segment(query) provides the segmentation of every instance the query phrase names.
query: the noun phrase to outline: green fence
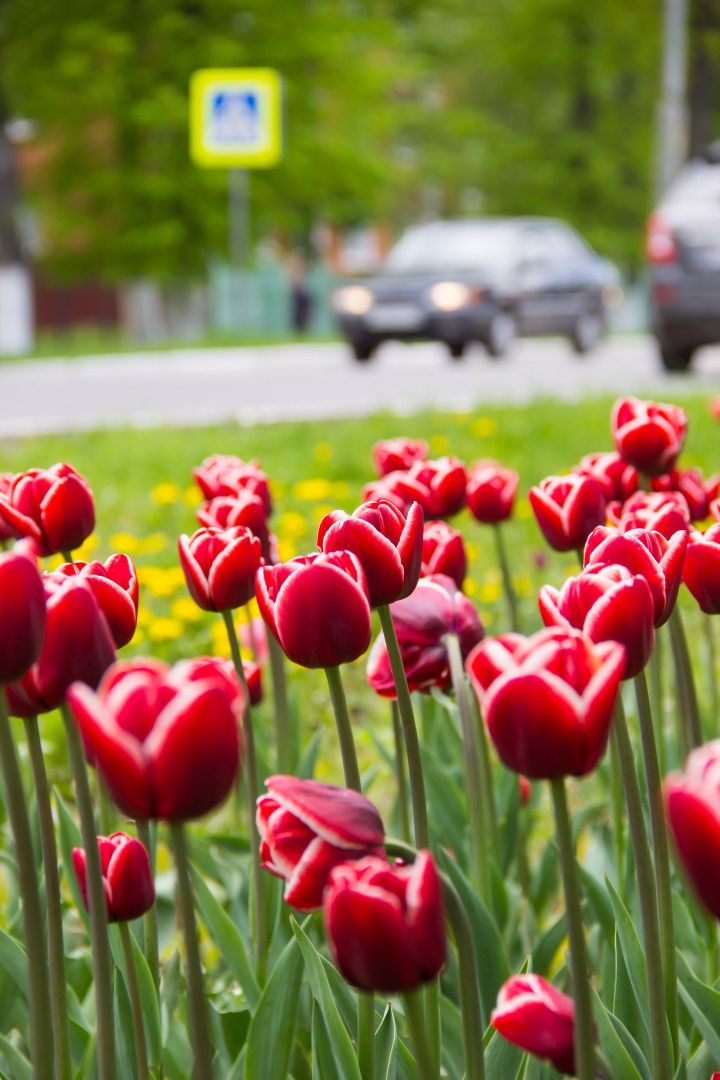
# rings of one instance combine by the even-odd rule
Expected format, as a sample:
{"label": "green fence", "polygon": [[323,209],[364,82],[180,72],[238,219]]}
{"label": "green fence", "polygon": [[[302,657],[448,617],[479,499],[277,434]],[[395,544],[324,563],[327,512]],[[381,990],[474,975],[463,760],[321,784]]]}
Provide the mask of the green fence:
{"label": "green fence", "polygon": [[[270,265],[251,270],[239,270],[217,263],[211,268],[209,284],[209,314],[211,330],[221,334],[236,334],[249,337],[283,337],[292,333],[292,316],[291,289],[287,276],[280,266]],[[337,282],[324,267],[312,267],[305,278],[311,297],[311,313],[307,333],[316,336],[331,336],[337,329],[330,302],[331,293]]]}

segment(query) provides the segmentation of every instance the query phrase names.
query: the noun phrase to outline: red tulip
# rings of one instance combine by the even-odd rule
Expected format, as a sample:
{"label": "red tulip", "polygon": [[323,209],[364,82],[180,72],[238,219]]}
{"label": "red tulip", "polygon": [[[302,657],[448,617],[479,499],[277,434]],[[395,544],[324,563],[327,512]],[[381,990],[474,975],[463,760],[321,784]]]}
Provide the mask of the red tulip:
{"label": "red tulip", "polygon": [[623,504],[613,502],[608,505],[607,512],[608,522],[624,532],[640,528],[662,533],[668,540],[672,538],[676,532],[688,531],[691,523],[687,500],[677,492],[645,492],[639,491]]}
{"label": "red tulip", "polygon": [[366,485],[363,491],[363,498],[366,502],[381,501],[386,501],[391,503],[406,516],[409,512],[414,502],[420,505],[425,515],[430,516],[428,509],[431,503],[431,494],[426,486],[410,476],[409,472],[399,470],[384,475],[380,480],[373,481]]}
{"label": "red tulip", "polygon": [[642,576],[647,582],[653,594],[655,626],[659,627],[667,621],[674,607],[682,578],[682,573],[688,541],[687,532],[677,531],[669,541],[662,534],[644,529],[635,529],[622,533],[612,528],[598,527],[590,536],[585,547],[584,558],[585,569],[611,564],[623,565],[633,574]]}
{"label": "red tulip", "polygon": [[716,740],[692,751],[687,760],[683,772],[672,774],[665,779],[664,789],[668,820],[680,861],[704,905],[716,918],[720,919],[720,740]]}
{"label": "red tulip", "polygon": [[371,618],[366,578],[360,561],[350,551],[334,551],[328,554],[313,554],[296,558],[280,565],[260,567],[256,576],[256,594],[261,613],[289,659],[302,666],[310,668],[331,667],[352,661],[366,651],[371,637]]}
{"label": "red tulip", "polygon": [[336,964],[347,981],[360,990],[389,994],[409,991],[435,978],[443,968],[446,956],[446,937],[441,883],[432,855],[421,850],[412,866],[397,867],[380,858],[370,856],[358,862],[343,864],[332,871],[323,901],[325,929]]}
{"label": "red tulip", "polygon": [[[0,472],[0,500],[8,496],[10,491],[15,474],[4,472]],[[5,541],[15,537],[16,533],[9,523],[0,516],[0,541]]]}
{"label": "red tulip", "polygon": [[419,504],[413,504],[406,516],[387,500],[362,503],[350,516],[338,510],[327,515],[320,523],[318,533],[318,546],[326,553],[343,550],[352,552],[360,562],[366,575],[371,606],[376,607],[407,597],[417,585],[422,564],[423,546],[423,512]]}
{"label": "red tulip", "polygon": [[687,419],[685,411],[677,406],[628,397],[619,399],[614,404],[611,415],[611,428],[616,448],[624,460],[644,474],[655,476],[668,472],[673,468],[683,446],[687,430]]}
{"label": "red tulip", "polygon": [[[98,841],[108,918],[109,922],[126,922],[142,916],[154,905],[155,891],[149,855],[145,847],[139,840],[121,832],[117,832],[106,838],[99,835]],[[89,911],[89,904],[86,879],[86,851],[75,847],[72,851],[73,865],[85,906]]]}
{"label": "red tulip", "polygon": [[572,627],[582,630],[593,642],[616,641],[624,645],[626,652],[624,679],[634,678],[645,666],[655,644],[653,595],[647,582],[642,576],[632,574],[625,566],[611,564],[593,566],[576,577],[567,579],[560,591],[549,585],[542,586],[539,595],[540,613],[546,626]]}
{"label": "red tulip", "polygon": [[372,802],[356,791],[293,777],[280,775],[270,777],[266,782],[269,794],[259,797],[257,805],[257,827],[261,837],[261,860],[265,868],[286,882],[284,898],[287,903],[301,911],[315,910],[322,905],[323,893],[331,870],[342,863],[371,854],[384,856],[384,830],[381,818]]}
{"label": "red tulip", "polygon": [[421,577],[440,574],[451,577],[460,590],[467,572],[467,558],[462,534],[443,521],[429,521],[424,525],[423,536]]}
{"label": "red tulip", "polygon": [[35,542],[39,555],[45,556],[77,548],[91,533],[95,524],[95,513],[92,492],[86,480],[69,465],[59,463],[45,470],[36,468],[14,476],[6,494],[0,496],[0,519],[15,537],[29,537]]}
{"label": "red tulip", "polygon": [[[217,678],[225,690],[229,702],[234,711],[240,715],[244,707],[242,688],[232,661],[216,657],[202,656],[178,662],[174,670],[178,679],[196,682],[210,678]],[[243,657],[242,662],[249,693],[250,705],[258,704],[262,699],[261,670],[257,664]]]}
{"label": "red tulip", "polygon": [[453,516],[465,506],[466,498],[467,473],[464,464],[457,458],[447,456],[432,460],[415,462],[408,472],[408,477],[424,486],[428,494],[422,502],[423,510],[428,518],[445,518]]}
{"label": "red tulip", "polygon": [[492,639],[479,643],[468,659],[467,667],[480,698],[489,732],[501,759],[508,767],[533,779],[553,779],[568,775],[583,776],[594,769],[605,750],[620,682],[625,667],[625,652],[622,645],[611,641],[595,643],[578,631],[552,627],[526,639],[509,635],[499,641]]}
{"label": "red tulip", "polygon": [[61,574],[44,574],[42,578],[46,602],[47,623],[41,651],[37,660],[23,676],[7,686],[8,701],[12,715],[27,717],[55,709],[64,702],[69,686],[78,680],[92,687],[97,686],[103,674],[115,659],[115,648],[108,623],[95,598],[91,585],[82,577],[67,577]]}
{"label": "red tulip", "polygon": [[105,563],[94,561],[89,563],[78,561],[61,565],[53,574],[69,578],[78,577],[89,585],[97,603],[108,623],[116,648],[120,648],[129,643],[134,635],[137,624],[139,593],[137,574],[132,560],[125,554],[114,554]]}
{"label": "red tulip", "polygon": [[0,635],[0,683],[7,683],[22,677],[37,660],[40,654],[46,629],[46,602],[44,585],[40,574],[33,560],[20,553],[11,551],[0,553]]}
{"label": "red tulip", "polygon": [[513,470],[505,467],[494,461],[488,459],[477,462],[470,467],[466,491],[468,507],[475,518],[480,522],[486,524],[496,524],[510,517],[512,513],[518,485],[518,474]]}
{"label": "red tulip", "polygon": [[253,597],[255,589],[255,574],[262,561],[261,542],[248,528],[239,526],[230,529],[200,528],[190,537],[183,535],[179,538],[178,547],[181,564],[191,596],[202,609],[209,611],[227,611],[244,605]]}
{"label": "red tulip", "polygon": [[[410,690],[429,690],[433,685],[443,689],[452,685],[445,635],[458,634],[462,655],[467,656],[470,651],[484,636],[484,628],[471,602],[457,590],[453,581],[443,574],[422,578],[411,596],[390,606],[390,610],[397,636]],[[374,643],[368,662],[368,679],[371,686],[381,696],[393,698],[397,695],[384,636],[380,634]]]}
{"label": "red tulip", "polygon": [[240,526],[247,528],[260,540],[263,558],[267,561],[276,561],[271,558],[272,542],[265,505],[260,496],[246,491],[242,491],[235,495],[219,496],[204,503],[197,511],[196,515],[200,525],[206,528],[225,530]]}
{"label": "red tulip", "polygon": [[425,440],[400,437],[386,440],[379,441],[373,446],[372,455],[377,472],[380,477],[395,471],[408,470],[415,461],[423,461],[427,459],[428,453],[428,445]]}
{"label": "red tulip", "polygon": [[82,734],[88,756],[98,768],[120,810],[133,817],[178,821],[199,817],[219,806],[231,789],[237,772],[240,752],[237,713],[230,700],[227,684],[216,675],[196,681],[179,669],[151,660],[116,663],[105,675],[96,693],[76,682],[68,692],[68,701]]}
{"label": "red tulip", "polygon": [[246,462],[233,455],[214,454],[205,459],[192,473],[206,500],[212,500],[219,496],[234,496],[244,492],[259,496],[263,503],[267,517],[272,513],[272,502],[268,477],[260,468],[257,461]]}
{"label": "red tulip", "polygon": [[636,469],[630,465],[616,452],[601,452],[584,456],[573,471],[581,475],[591,476],[601,484],[606,499],[623,502],[636,492],[639,487],[639,475]]}
{"label": "red tulip", "polygon": [[693,530],[689,535],[683,573],[683,580],[705,614],[714,615],[720,613],[720,523],[712,525],[704,534]]}
{"label": "red tulip", "polygon": [[546,478],[537,486],[530,489],[528,496],[539,526],[548,544],[557,551],[568,551],[581,548],[593,528],[604,523],[606,503],[601,485],[592,477],[572,474],[567,476]]}
{"label": "red tulip", "polygon": [[654,492],[674,492],[683,496],[687,504],[690,517],[693,521],[701,521],[708,517],[710,505],[717,497],[720,489],[720,475],[714,474],[706,479],[699,468],[692,468],[685,470],[674,470],[670,473],[652,478],[651,485]]}
{"label": "red tulip", "polygon": [[550,1061],[559,1072],[575,1075],[574,1032],[575,1009],[573,1000],[540,976],[528,974],[511,977],[500,989],[496,1006],[491,1015],[491,1024],[506,1040],[540,1059]]}

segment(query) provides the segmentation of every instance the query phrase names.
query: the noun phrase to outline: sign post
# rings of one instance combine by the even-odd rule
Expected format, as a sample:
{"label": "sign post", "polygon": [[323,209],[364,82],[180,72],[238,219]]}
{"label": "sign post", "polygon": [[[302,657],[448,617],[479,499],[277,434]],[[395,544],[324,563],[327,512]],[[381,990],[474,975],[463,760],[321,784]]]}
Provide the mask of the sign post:
{"label": "sign post", "polygon": [[190,83],[190,154],[195,164],[203,168],[223,168],[228,170],[228,244],[231,263],[236,266],[245,265],[250,253],[249,170],[273,167],[279,163],[283,151],[282,128],[282,82],[278,71],[266,68],[240,68],[218,69],[207,68],[194,71]]}

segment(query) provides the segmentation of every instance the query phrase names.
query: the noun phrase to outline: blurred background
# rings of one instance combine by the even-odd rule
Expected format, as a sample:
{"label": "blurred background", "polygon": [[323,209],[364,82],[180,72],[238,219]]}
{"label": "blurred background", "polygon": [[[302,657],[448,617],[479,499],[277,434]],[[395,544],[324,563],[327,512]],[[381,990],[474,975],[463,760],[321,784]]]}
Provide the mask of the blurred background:
{"label": "blurred background", "polygon": [[[86,340],[108,348],[147,343],[218,343],[328,337],[336,332],[329,296],[340,278],[372,274],[404,227],[437,218],[540,214],[565,220],[621,272],[627,301],[617,320],[627,330],[647,326],[646,219],[676,174],[720,135],[720,13],[716,0],[610,0],[591,6],[580,0],[286,0],[3,0],[0,4],[0,352],[21,353]],[[274,67],[283,77],[284,153],[276,167],[246,174],[239,225],[231,172],[195,166],[188,150],[188,90],[191,74],[202,67]]]}

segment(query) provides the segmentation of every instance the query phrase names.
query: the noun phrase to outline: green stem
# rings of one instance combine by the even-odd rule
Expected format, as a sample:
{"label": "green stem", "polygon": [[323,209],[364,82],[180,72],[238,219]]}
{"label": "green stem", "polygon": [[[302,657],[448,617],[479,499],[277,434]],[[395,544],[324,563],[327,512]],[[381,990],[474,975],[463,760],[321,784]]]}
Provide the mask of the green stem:
{"label": "green stem", "polygon": [[[154,903],[143,918],[144,953],[157,991],[159,987],[160,978],[159,971],[159,956],[158,933],[156,905]],[[151,864],[151,870],[154,879],[155,869],[154,847],[148,819],[136,819],[136,828],[138,837],[148,852]]]}
{"label": "green stem", "polygon": [[501,525],[497,523],[492,526],[495,539],[497,556],[502,578],[504,591],[511,628],[512,632],[519,632],[519,623],[517,599],[513,585],[504,542]]}
{"label": "green stem", "polygon": [[358,997],[358,1063],[362,1080],[375,1080],[375,1000],[373,994],[359,992]]}
{"label": "green stem", "polygon": [[578,1080],[594,1080],[595,1070],[594,1032],[592,1014],[592,1003],[579,889],[576,868],[574,846],[564,781],[562,777],[550,781],[556,825],[556,831],[565,898],[575,1012],[575,1066]]}
{"label": "green stem", "polygon": [[333,666],[324,669],[326,675],[334,712],[346,786],[357,791],[361,791],[361,781],[353,733],[339,667]]}
{"label": "green stem", "polygon": [[425,997],[425,1007],[428,1042],[433,1062],[433,1067],[439,1072],[442,1058],[441,1035],[440,990],[439,977],[427,984],[424,991]]}
{"label": "green stem", "polygon": [[65,563],[73,563],[73,555],[71,550],[63,550],[61,553]]}
{"label": "green stem", "polygon": [[428,1042],[422,992],[417,990],[403,995],[405,1014],[411,1038],[414,1055],[418,1069],[418,1077],[422,1080],[437,1080],[439,1072],[435,1067],[431,1050]]}
{"label": "green stem", "polygon": [[278,767],[281,773],[292,772],[295,756],[293,734],[290,722],[285,671],[285,661],[282,649],[272,633],[268,629],[267,638],[272,680],[276,748]]}
{"label": "green stem", "polygon": [[658,911],[651,855],[644,821],[642,800],[629,733],[621,701],[618,697],[611,735],[617,749],[627,805],[630,836],[633,848],[634,862],[641,916],[648,990],[652,1071],[655,1080],[670,1080],[672,1075],[671,1064],[672,1058],[665,1013]]}
{"label": "green stem", "polygon": [[643,756],[647,785],[653,848],[662,958],[663,978],[667,1016],[677,1064],[679,1049],[679,1035],[677,977],[669,852],[660,773],[645,672],[641,671],[634,679]]}
{"label": "green stem", "polygon": [[410,826],[407,796],[407,780],[405,770],[405,756],[399,710],[395,699],[391,703],[391,711],[394,745],[395,772],[397,787],[397,799],[399,811],[399,816],[402,838],[406,841],[410,841]]}
{"label": "green stem", "polygon": [[115,1076],[115,1040],[112,993],[112,964],[107,931],[107,912],[93,807],[83,748],[75,722],[66,705],[61,706],[80,822],[82,839],[85,850],[90,929],[93,958],[97,1025],[97,1054],[100,1080],[112,1080]]}
{"label": "green stem", "polygon": [[472,878],[486,906],[490,906],[489,830],[485,811],[486,807],[481,788],[478,750],[477,725],[472,714],[459,640],[455,634],[444,636],[443,642],[448,652],[452,682],[461,723],[463,742],[463,754],[469,806]]}
{"label": "green stem", "polygon": [[720,705],[718,698],[718,692],[716,678],[716,655],[713,616],[703,613],[704,632],[707,656],[707,674],[708,698],[711,716],[717,717]]}
{"label": "green stem", "polygon": [[243,689],[245,702],[243,716],[245,786],[247,801],[248,827],[251,859],[250,866],[251,889],[253,897],[256,956],[256,969],[259,982],[263,983],[268,949],[264,899],[265,893],[265,881],[260,869],[260,849],[255,817],[259,789],[253,720],[249,692],[241,657],[239,644],[231,611],[224,611],[223,615],[233,662],[239,681]]}
{"label": "green stem", "polygon": [[662,775],[667,773],[667,745],[664,702],[663,697],[663,662],[665,642],[664,634],[656,631],[655,646],[649,659],[649,676],[652,711],[656,726],[660,766]]}
{"label": "green stem", "polygon": [[614,842],[616,858],[616,867],[618,890],[622,895],[624,885],[625,873],[625,840],[624,821],[625,801],[624,796],[621,764],[615,739],[610,741],[610,780]]}
{"label": "green stem", "polygon": [[127,923],[121,922],[118,926],[125,964],[131,1009],[132,1022],[137,1074],[138,1080],[149,1080],[149,1076],[143,1019],[143,1013],[130,933]]}
{"label": "green stem", "polygon": [[414,826],[415,841],[418,848],[427,848],[429,844],[429,835],[426,798],[421,756],[416,723],[399,645],[389,606],[380,605],[378,612],[394,679],[408,763]]}
{"label": "green stem", "polygon": [[188,1003],[191,1039],[194,1055],[192,1080],[213,1080],[213,1052],[211,1044],[195,915],[186,837],[182,823],[170,822],[170,835],[177,871],[177,890],[180,914],[182,922],[186,952]]}
{"label": "green stem", "polygon": [[18,886],[20,895],[28,970],[30,1049],[35,1076],[49,1079],[52,1074],[53,1050],[52,1042],[48,1035],[51,1030],[51,1013],[45,953],[45,938],[37,872],[34,858],[28,810],[12,731],[8,715],[4,690],[0,687],[0,766],[2,773],[6,806],[14,841]]}
{"label": "green stem", "polygon": [[[446,874],[440,873],[446,913],[455,939],[460,987],[460,999],[465,1051],[465,1080],[484,1080],[483,1021],[474,938],[471,925],[465,908],[454,886]],[[386,838],[385,848],[388,855],[402,859],[407,862],[413,862],[418,854],[413,847],[395,839]]]}
{"label": "green stem", "polygon": [[26,717],[24,723],[36,797],[43,862],[48,930],[49,985],[54,1054],[54,1074],[57,1080],[68,1080],[72,1075],[65,967],[61,895],[51,797],[39,731],[37,716]]}
{"label": "green stem", "polygon": [[681,689],[682,712],[686,728],[687,740],[690,749],[700,746],[703,741],[697,698],[687,642],[679,604],[676,603],[669,620],[673,657],[679,685]]}
{"label": "green stem", "polygon": [[499,847],[499,835],[494,783],[490,752],[489,742],[484,721],[481,715],[477,698],[474,693],[470,693],[469,698],[477,737],[481,774],[481,787],[485,797],[488,823],[491,839],[492,849],[497,851]]}

